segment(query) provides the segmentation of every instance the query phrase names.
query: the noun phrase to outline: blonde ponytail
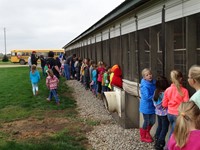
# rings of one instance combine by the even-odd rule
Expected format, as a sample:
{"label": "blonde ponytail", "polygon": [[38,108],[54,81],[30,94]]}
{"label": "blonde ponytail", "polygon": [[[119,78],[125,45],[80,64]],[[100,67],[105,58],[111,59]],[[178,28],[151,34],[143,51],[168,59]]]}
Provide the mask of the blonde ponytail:
{"label": "blonde ponytail", "polygon": [[184,96],[181,90],[181,84],[183,76],[181,72],[176,70],[172,70],[170,76],[171,76],[171,80],[175,85],[176,86],[178,91],[181,96]]}
{"label": "blonde ponytail", "polygon": [[200,109],[197,106],[193,101],[188,101],[190,102],[183,102],[179,107],[179,114],[177,118],[175,127],[174,132],[174,136],[176,143],[176,145],[180,147],[180,148],[184,147],[187,142],[188,136],[189,138],[190,128],[191,124],[194,124],[196,128],[196,126],[197,122],[195,120],[199,117],[200,113]]}
{"label": "blonde ponytail", "polygon": [[177,118],[176,123],[177,125],[174,130],[174,134],[175,140],[177,144],[177,146],[181,147],[182,148],[186,143],[188,137],[189,131],[189,123],[186,119],[186,116],[181,115]]}

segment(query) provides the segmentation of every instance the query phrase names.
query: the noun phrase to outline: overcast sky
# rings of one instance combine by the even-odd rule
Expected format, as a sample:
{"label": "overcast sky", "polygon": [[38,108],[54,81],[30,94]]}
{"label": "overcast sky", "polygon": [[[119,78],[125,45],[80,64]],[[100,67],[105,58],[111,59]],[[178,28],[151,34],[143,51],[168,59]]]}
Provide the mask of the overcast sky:
{"label": "overcast sky", "polygon": [[4,27],[6,30],[6,45],[7,53],[10,53],[10,49],[35,49],[62,48],[66,44],[72,40],[91,26],[107,14],[123,2],[125,0],[0,0],[0,53],[5,53]]}

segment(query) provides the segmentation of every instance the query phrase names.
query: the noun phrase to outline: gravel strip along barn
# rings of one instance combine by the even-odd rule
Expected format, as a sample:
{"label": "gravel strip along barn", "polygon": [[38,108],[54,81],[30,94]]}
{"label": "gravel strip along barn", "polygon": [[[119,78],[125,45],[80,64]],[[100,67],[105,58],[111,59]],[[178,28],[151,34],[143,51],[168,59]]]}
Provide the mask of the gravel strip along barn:
{"label": "gravel strip along barn", "polygon": [[77,102],[77,106],[78,112],[79,112],[81,117],[85,119],[91,119],[95,121],[100,122],[100,124],[96,126],[94,126],[94,130],[93,130],[87,134],[87,138],[89,139],[89,143],[93,146],[94,149],[99,150],[149,150],[153,150],[153,143],[151,144],[140,142],[139,137],[139,130],[137,129],[125,129],[118,125],[112,117],[112,116],[105,108],[102,100],[98,99],[88,90],[86,91],[82,84],[79,82],[75,80],[69,80],[65,82],[69,85],[68,86],[74,89],[74,93],[73,95]]}

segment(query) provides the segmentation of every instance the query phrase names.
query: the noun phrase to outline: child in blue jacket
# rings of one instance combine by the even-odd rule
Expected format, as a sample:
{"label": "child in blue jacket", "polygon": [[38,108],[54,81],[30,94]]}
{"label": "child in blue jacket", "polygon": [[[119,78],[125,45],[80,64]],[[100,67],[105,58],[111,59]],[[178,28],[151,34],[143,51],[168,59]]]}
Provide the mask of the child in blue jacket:
{"label": "child in blue jacket", "polygon": [[36,70],[36,65],[32,65],[31,68],[30,74],[30,78],[32,86],[33,95],[36,96],[34,95],[38,95],[38,83],[40,80],[40,75],[37,69]]}
{"label": "child in blue jacket", "polygon": [[142,70],[142,75],[143,77],[141,81],[140,90],[141,94],[140,105],[139,109],[140,111],[143,115],[144,121],[142,128],[140,128],[140,137],[142,142],[149,142],[147,143],[153,142],[153,140],[150,134],[151,127],[154,125],[155,121],[155,107],[152,100],[156,86],[155,88],[155,82],[156,82],[152,77],[152,73],[150,69],[146,68]]}

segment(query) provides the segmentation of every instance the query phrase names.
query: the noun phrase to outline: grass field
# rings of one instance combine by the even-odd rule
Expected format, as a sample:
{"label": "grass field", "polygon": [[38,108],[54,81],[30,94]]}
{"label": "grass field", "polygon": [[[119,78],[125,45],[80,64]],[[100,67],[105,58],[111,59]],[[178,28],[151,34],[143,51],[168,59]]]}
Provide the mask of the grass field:
{"label": "grass field", "polygon": [[68,150],[90,149],[90,146],[87,141],[85,134],[88,130],[91,130],[92,126],[90,123],[85,122],[80,118],[78,116],[76,110],[76,104],[71,95],[73,91],[64,83],[65,79],[61,77],[58,92],[61,104],[60,106],[56,106],[54,98],[50,103],[46,101],[48,94],[48,90],[45,85],[45,78],[41,76],[41,80],[39,84],[39,96],[33,96],[32,93],[31,84],[29,78],[29,71],[28,67],[23,67],[21,68],[0,68],[0,149],[3,150]]}
{"label": "grass field", "polygon": [[12,65],[13,63],[9,61],[7,62],[2,62],[2,60],[0,60],[0,65]]}

